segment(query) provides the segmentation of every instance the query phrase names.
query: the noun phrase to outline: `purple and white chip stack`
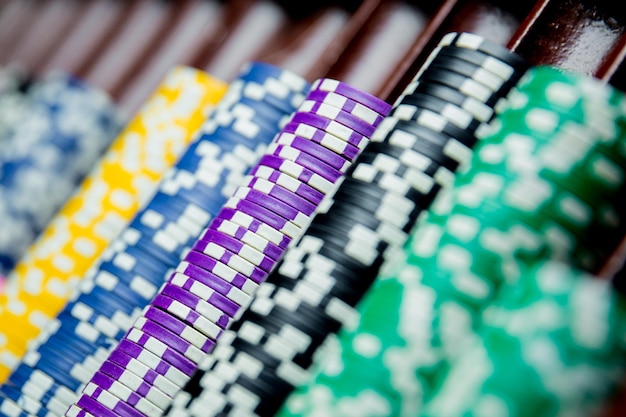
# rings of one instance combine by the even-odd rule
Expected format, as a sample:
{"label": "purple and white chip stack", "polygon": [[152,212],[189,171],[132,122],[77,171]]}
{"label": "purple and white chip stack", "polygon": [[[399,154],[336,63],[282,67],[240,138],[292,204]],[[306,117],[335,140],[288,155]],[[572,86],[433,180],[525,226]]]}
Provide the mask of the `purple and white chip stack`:
{"label": "purple and white chip stack", "polygon": [[[158,375],[170,387],[178,387],[177,393],[167,392],[167,397],[190,395],[182,391],[202,362],[210,361],[217,341],[242,314],[253,300],[258,287],[266,279],[291,242],[298,240],[304,233],[321,205],[334,194],[344,174],[368,142],[380,122],[390,110],[392,106],[372,95],[335,80],[321,79],[316,81],[304,101],[273,140],[256,164],[235,190],[193,246],[184,256],[172,274],[100,368],[120,365],[111,359],[132,347],[136,350],[135,357],[148,357],[162,368]],[[152,407],[150,388],[156,384],[154,377],[147,374],[142,384],[135,384],[135,391],[128,392],[97,372],[85,387],[80,398],[67,411],[66,416],[81,416],[85,415],[142,417],[159,414]]]}

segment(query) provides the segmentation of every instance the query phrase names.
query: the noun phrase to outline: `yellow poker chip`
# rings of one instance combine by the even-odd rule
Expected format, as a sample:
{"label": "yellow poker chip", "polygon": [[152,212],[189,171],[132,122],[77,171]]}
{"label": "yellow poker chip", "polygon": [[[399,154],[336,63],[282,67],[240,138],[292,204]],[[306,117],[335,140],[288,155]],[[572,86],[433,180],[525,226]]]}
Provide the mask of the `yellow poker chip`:
{"label": "yellow poker chip", "polygon": [[58,314],[67,302],[74,288],[108,245],[123,229],[154,193],[162,176],[181,156],[208,115],[226,92],[228,85],[206,73],[192,68],[179,66],[172,69],[152,95],[111,145],[74,194],[61,209],[8,277],[4,291],[0,296],[0,383],[4,382],[26,351],[28,342],[37,337],[47,322]]}

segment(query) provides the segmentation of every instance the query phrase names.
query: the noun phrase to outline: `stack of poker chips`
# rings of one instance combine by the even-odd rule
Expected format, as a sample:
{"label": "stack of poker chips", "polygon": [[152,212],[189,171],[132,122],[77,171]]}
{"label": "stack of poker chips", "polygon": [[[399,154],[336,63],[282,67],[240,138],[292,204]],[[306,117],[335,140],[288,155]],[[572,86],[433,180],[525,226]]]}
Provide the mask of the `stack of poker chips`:
{"label": "stack of poker chips", "polygon": [[[456,168],[470,158],[476,138],[476,129],[493,117],[495,104],[507,94],[529,66],[524,60],[503,47],[471,34],[451,33],[443,38],[427,69],[419,73],[382,122],[341,183],[330,204],[323,206],[301,239],[290,247],[275,270],[261,286],[251,306],[218,342],[213,356],[202,366],[203,374],[196,377],[175,400],[170,416],[199,415],[274,415],[293,389],[307,381],[311,365],[327,337],[342,327],[353,328],[358,318],[354,308],[375,279],[382,265],[401,249],[418,217],[430,204],[441,188],[451,185]],[[474,68],[465,75],[455,72],[457,68]]]}
{"label": "stack of poker chips", "polygon": [[[8,276],[4,293],[0,295],[0,382],[5,382],[11,370],[17,366],[26,350],[28,342],[38,336],[48,321],[56,316],[65,305],[78,283],[108,245],[123,229],[154,192],[165,171],[174,164],[189,144],[193,135],[225,92],[228,85],[203,72],[188,67],[178,67],[171,70],[144,106],[116,138],[62,208],[54,217]],[[84,119],[71,118],[68,122],[80,126]]]}
{"label": "stack of poker chips", "polygon": [[[285,120],[302,101],[310,85],[301,77],[265,63],[255,62],[244,66],[223,97],[196,134],[191,144],[175,165],[166,172],[153,197],[139,212],[90,269],[67,305],[30,346],[23,360],[0,389],[0,412],[7,416],[18,416],[21,409],[34,415],[61,416],[78,397],[81,390],[102,364],[107,356],[178,264],[183,253],[192,246],[283,125]],[[163,395],[173,396],[177,387],[162,378],[163,369],[154,365],[147,351],[136,357],[137,349],[127,349],[112,356],[113,362],[96,374],[93,381],[117,392],[126,384],[138,384],[141,377],[152,378],[158,388],[136,404],[139,408],[150,402],[163,407]],[[169,292],[158,297],[154,303],[179,315],[189,309],[181,302],[175,301]],[[214,289],[240,303],[245,303],[249,296],[236,288],[215,284]],[[173,369],[167,374],[174,377],[179,370]]]}
{"label": "stack of poker chips", "polygon": [[[387,268],[359,305],[360,323],[355,329],[344,329],[318,362],[316,375],[291,396],[279,416],[326,415],[345,415],[344,409],[368,403],[370,412],[361,407],[362,415],[419,415],[423,405],[433,398],[452,363],[470,349],[476,341],[483,311],[496,299],[505,285],[515,286],[537,262],[553,261],[589,271],[587,265],[604,264],[625,232],[623,201],[626,173],[625,95],[593,78],[566,73],[550,67],[532,67],[515,86],[494,120],[480,132],[472,160],[458,172],[454,186],[439,194],[428,213],[417,224],[402,258]],[[512,416],[539,415],[538,408],[546,407],[541,415],[558,416],[555,402],[568,406],[583,398],[598,403],[615,376],[624,377],[625,350],[616,343],[625,341],[622,327],[606,341],[609,351],[552,361],[552,355],[537,363],[533,382],[543,387],[541,393],[531,392],[526,405],[523,394],[530,383],[530,371],[519,374],[498,357],[494,378],[511,378],[502,389],[524,388],[516,394],[518,403],[504,414]],[[548,325],[568,326],[558,318],[565,313],[544,310],[541,303],[527,306],[539,316],[512,323],[530,329],[556,319]],[[593,357],[607,358],[606,366],[622,364],[614,369],[616,375],[606,374],[602,362]],[[600,308],[601,298],[591,303],[579,298],[580,308]],[[514,345],[527,342],[509,339],[510,359],[519,354]],[[562,348],[578,356],[571,340]],[[597,328],[581,322],[580,334]],[[588,375],[591,386],[570,375]],[[451,400],[451,392],[445,394],[449,404],[461,404],[463,399]],[[538,355],[555,353],[550,343]],[[506,350],[492,345],[488,350],[504,355]],[[480,388],[474,385],[462,391],[466,394]],[[489,372],[489,367],[479,367],[476,372]],[[470,411],[454,415],[472,415]],[[564,378],[555,384],[554,377]]]}
{"label": "stack of poker chips", "polygon": [[[153,299],[83,390],[80,399],[67,411],[66,416],[92,415],[105,416],[150,416],[166,410],[172,399],[165,395],[158,397],[165,402],[161,405],[149,400],[164,391],[156,382],[146,378],[139,387],[124,383],[121,374],[117,384],[110,384],[100,376],[116,367],[125,372],[132,372],[126,365],[128,355],[141,362],[150,357],[162,372],[162,380],[181,389],[192,379],[199,364],[211,357],[212,349],[229,325],[242,314],[256,295],[256,290],[272,270],[292,240],[296,240],[302,235],[324,199],[335,191],[338,183],[359,153],[359,146],[364,147],[389,108],[382,100],[335,80],[322,79],[317,81],[253,168],[231,195]],[[333,88],[337,94],[327,94],[327,88]]]}
{"label": "stack of poker chips", "polygon": [[476,338],[470,346],[452,362],[449,370],[440,378],[433,397],[418,415],[425,417],[449,417],[463,415],[477,415],[487,409],[495,415],[522,416],[585,416],[601,415],[602,407],[617,394],[626,373],[626,298],[614,290],[609,282],[569,265],[552,261],[541,261],[524,269],[519,281],[504,287],[493,304],[485,310]]}
{"label": "stack of poker chips", "polygon": [[115,105],[107,94],[68,74],[55,72],[40,80],[30,88],[28,95],[21,94],[9,103],[13,107],[11,116],[13,125],[5,129],[0,144],[0,241],[0,272],[6,275],[10,272],[56,213],[69,198],[92,167],[110,145],[121,129],[122,121]]}

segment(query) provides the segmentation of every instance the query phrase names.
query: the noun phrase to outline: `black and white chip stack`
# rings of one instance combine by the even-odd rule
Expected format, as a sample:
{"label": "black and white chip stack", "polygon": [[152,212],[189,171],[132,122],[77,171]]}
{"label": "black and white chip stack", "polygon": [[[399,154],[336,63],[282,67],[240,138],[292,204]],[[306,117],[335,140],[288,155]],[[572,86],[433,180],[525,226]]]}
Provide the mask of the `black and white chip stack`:
{"label": "black and white chip stack", "polygon": [[[181,390],[194,376],[193,372],[211,355],[216,342],[253,301],[259,286],[271,272],[291,242],[299,239],[306,230],[321,204],[335,192],[339,183],[391,107],[380,99],[333,79],[319,79],[246,176],[230,183],[238,183],[201,235],[184,255],[178,265],[93,376],[85,385],[79,398],[66,413],[68,417],[89,415],[138,417],[157,415],[168,407],[174,393],[163,391],[168,387]],[[238,100],[228,113],[218,112],[211,117],[213,123],[206,128],[214,132],[222,126],[235,126],[236,116],[245,117],[251,112],[244,105],[246,100]],[[129,368],[130,363],[150,364],[159,377],[159,382],[147,375],[141,384],[121,382],[128,373],[144,378],[140,372]],[[224,146],[236,147],[239,141],[232,135],[225,135],[220,138]],[[176,196],[192,200],[197,192],[181,194],[182,189],[177,189]],[[217,169],[227,161],[222,157],[206,169]],[[261,113],[259,123],[263,124],[264,118]],[[224,101],[231,102],[228,93]],[[143,267],[150,268],[149,261]]]}
{"label": "black and white chip stack", "polygon": [[419,217],[429,206],[440,189],[450,185],[459,166],[468,162],[477,139],[475,131],[493,118],[495,108],[531,65],[502,46],[471,33],[451,33],[445,36],[372,136],[370,141],[347,172],[332,200],[323,205],[301,239],[290,246],[279,263],[259,289],[250,307],[221,337],[212,355],[201,364],[201,369],[176,398],[168,416],[273,416],[293,389],[307,380],[310,368],[327,337],[342,327],[352,327],[359,319],[354,308],[375,279],[384,263],[400,250]]}
{"label": "black and white chip stack", "polygon": [[[112,350],[179,263],[182,256],[196,241],[287,120],[302,102],[311,84],[296,74],[262,62],[251,62],[244,66],[178,161],[165,175],[153,196],[88,271],[71,300],[30,346],[23,359],[0,389],[0,415],[18,416],[23,410],[33,415],[62,416],[93,376],[92,383],[106,388],[143,412],[164,409],[179,387],[165,378],[165,373],[176,382],[184,379],[184,370],[168,368],[165,362],[129,341],[119,348],[106,365],[99,369]],[[159,296],[155,302],[158,307],[179,315],[190,310],[183,299],[175,300],[167,293]],[[231,289],[215,280],[216,298],[221,290],[238,303],[245,303],[249,296],[235,288]],[[150,389],[144,392],[140,387],[144,380],[149,381]],[[133,398],[131,389],[136,388],[140,392]],[[198,318],[198,325],[207,324]]]}

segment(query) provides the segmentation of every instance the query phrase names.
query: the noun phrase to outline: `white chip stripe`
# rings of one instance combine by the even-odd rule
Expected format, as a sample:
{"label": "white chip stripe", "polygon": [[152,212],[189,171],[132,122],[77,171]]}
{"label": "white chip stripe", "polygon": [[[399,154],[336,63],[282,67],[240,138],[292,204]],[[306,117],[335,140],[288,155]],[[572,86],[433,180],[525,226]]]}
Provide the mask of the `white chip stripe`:
{"label": "white chip stripe", "polygon": [[[138,343],[141,338],[145,336],[148,340],[144,343],[140,345],[154,355],[160,360],[163,356],[166,350],[174,350],[159,340],[145,333],[140,329],[132,327],[127,335],[127,339],[136,343]],[[179,387],[180,389],[188,381],[188,377],[183,373],[177,370],[173,374],[174,377],[178,376],[178,378],[173,378],[168,375],[166,379],[174,383],[182,382]],[[145,359],[151,355],[144,356],[140,355],[139,360],[146,365]],[[170,369],[175,369],[174,365],[170,365]]]}
{"label": "white chip stripe", "polygon": [[[270,195],[257,188],[252,188],[245,186],[239,186],[232,196],[238,198],[242,200],[246,200],[250,192],[254,189],[267,195],[269,199],[276,199],[281,203],[287,206],[287,209],[295,210],[296,214],[294,218],[288,218],[287,220],[294,223],[297,226],[302,229],[306,228],[310,222],[311,218],[290,205],[289,204]],[[281,215],[268,208],[266,208],[276,214]]]}
{"label": "white chip stripe", "polygon": [[[321,141],[329,143],[335,143],[339,140],[345,143],[349,143],[348,140],[354,132],[348,128],[338,123],[335,123],[323,130],[301,123],[295,128],[295,134],[308,139],[313,139],[318,131],[323,133]],[[368,142],[367,137],[363,137],[356,146],[362,150]]]}
{"label": "white chip stripe", "polygon": [[271,242],[259,235],[243,227],[231,222],[227,220],[223,220],[216,230],[226,234],[232,237],[236,237],[240,229],[245,229],[244,234],[240,237],[240,241],[254,248],[263,253]]}
{"label": "white chip stripe", "polygon": [[[186,343],[182,353],[176,347],[171,347],[172,350],[179,351],[184,356],[195,363],[199,362],[205,354],[202,349],[207,340],[206,336],[202,335],[188,326],[185,329],[182,333],[175,333],[171,330],[159,324],[163,328],[176,336]],[[132,326],[140,330],[150,321],[141,315]]]}
{"label": "white chip stripe", "polygon": [[231,253],[229,260],[222,260],[227,254],[228,250],[213,242],[209,242],[204,249],[203,252],[211,257],[224,263],[236,271],[240,272],[248,277],[252,276],[257,268],[254,264],[235,254]]}
{"label": "white chip stripe", "polygon": [[[191,278],[181,272],[175,272],[169,279],[168,283],[176,286],[200,298],[199,302],[202,307],[197,306],[194,310],[212,323],[216,323],[227,314],[220,309],[207,301],[213,294],[221,295],[198,281]],[[193,283],[190,289],[185,289],[184,285],[191,281]],[[240,314],[238,311],[237,315]]]}
{"label": "white chip stripe", "polygon": [[[223,330],[213,322],[203,316],[199,316],[192,324],[196,329],[200,331],[208,337],[215,340],[219,337]],[[167,307],[167,311],[183,320],[188,320],[189,314],[191,313],[192,309],[185,305],[175,300],[174,302]]]}
{"label": "white chip stripe", "polygon": [[[284,234],[280,232],[272,227],[263,223],[261,223],[257,231],[258,234],[274,244],[279,245],[284,239]],[[238,211],[237,210],[230,220],[235,223],[240,225],[246,228],[246,229],[250,229],[253,223],[260,222],[251,216],[245,213]]]}
{"label": "white chip stripe", "polygon": [[[307,183],[318,190],[325,194],[330,193],[334,188],[334,184],[330,181],[324,178],[317,174],[313,173]],[[299,179],[300,175],[301,175],[304,168],[296,163],[292,161],[287,160],[283,160],[279,169],[285,173],[293,176],[294,178]]]}
{"label": "white chip stripe", "polygon": [[[281,229],[274,229],[274,226],[266,225],[274,230],[278,230],[282,235],[288,236],[293,239],[298,237],[302,232],[302,228],[291,221],[283,218]],[[247,201],[238,197],[231,197],[224,203],[224,207],[231,208],[237,210],[239,210],[238,206],[240,201]],[[277,216],[280,215],[273,213]]]}
{"label": "white chip stripe", "polygon": [[[300,109],[305,110],[312,108],[315,104],[313,103],[319,103],[337,108],[337,109],[351,114],[367,123],[372,124],[376,123],[381,118],[385,116],[367,107],[362,104],[333,92],[327,92],[323,100],[311,100],[306,99],[300,104]],[[352,109],[347,109],[352,106]]]}
{"label": "white chip stripe", "polygon": [[274,172],[278,172],[278,177],[275,183],[295,193],[303,183],[297,179],[291,176],[274,170],[270,167],[264,166],[258,166],[256,171],[254,175],[247,176],[251,179],[255,177],[269,182],[269,178]]}
{"label": "white chip stripe", "polygon": [[[348,143],[332,135],[325,134],[319,141],[319,144],[336,153],[343,156],[345,153],[349,145]],[[287,132],[281,132],[276,139],[277,143],[285,143],[290,144],[298,135]],[[312,139],[310,138],[304,138],[307,139]]]}
{"label": "white chip stripe", "polygon": [[[156,372],[164,361],[148,350],[142,349],[137,358],[131,358],[126,366],[126,370],[136,375],[144,380],[146,376],[150,371]],[[169,396],[173,396],[188,380],[187,376],[181,371],[172,365],[168,365],[168,369],[163,376],[160,372],[153,382],[154,386]]]}
{"label": "white chip stripe", "polygon": [[[109,393],[147,415],[156,415],[163,412],[168,405],[170,401],[167,400],[167,397],[160,399],[161,405],[158,405],[146,398],[142,397],[135,393],[135,389],[131,389],[123,384],[113,380],[109,388],[106,389]],[[129,400],[135,396],[136,401],[135,404],[130,405]],[[88,385],[91,384],[98,386],[96,383],[89,382]],[[153,396],[154,399],[158,400],[158,397]],[[102,390],[106,388],[101,387]]]}
{"label": "white chip stripe", "polygon": [[[234,286],[230,286],[227,294],[222,294],[236,303],[241,306],[244,306],[248,304],[251,298],[246,292]],[[175,271],[184,274],[186,269],[192,264],[186,261],[181,261],[176,268]],[[250,291],[254,291],[255,285],[251,285],[252,288],[245,286]],[[178,301],[174,300],[174,303],[178,304]],[[223,279],[222,277],[218,277],[219,279]]]}
{"label": "white chip stripe", "polygon": [[[235,278],[240,275],[237,271],[225,264],[219,261],[214,259],[216,262],[216,264],[210,272],[211,272],[228,282],[232,283]],[[249,295],[253,295],[258,285],[251,280],[247,280],[241,289],[245,293]],[[211,308],[203,304],[207,304],[204,300],[200,300],[200,304],[195,308],[201,308],[203,312],[205,311],[207,312],[202,314],[208,314]],[[178,272],[184,272],[183,270]]]}

